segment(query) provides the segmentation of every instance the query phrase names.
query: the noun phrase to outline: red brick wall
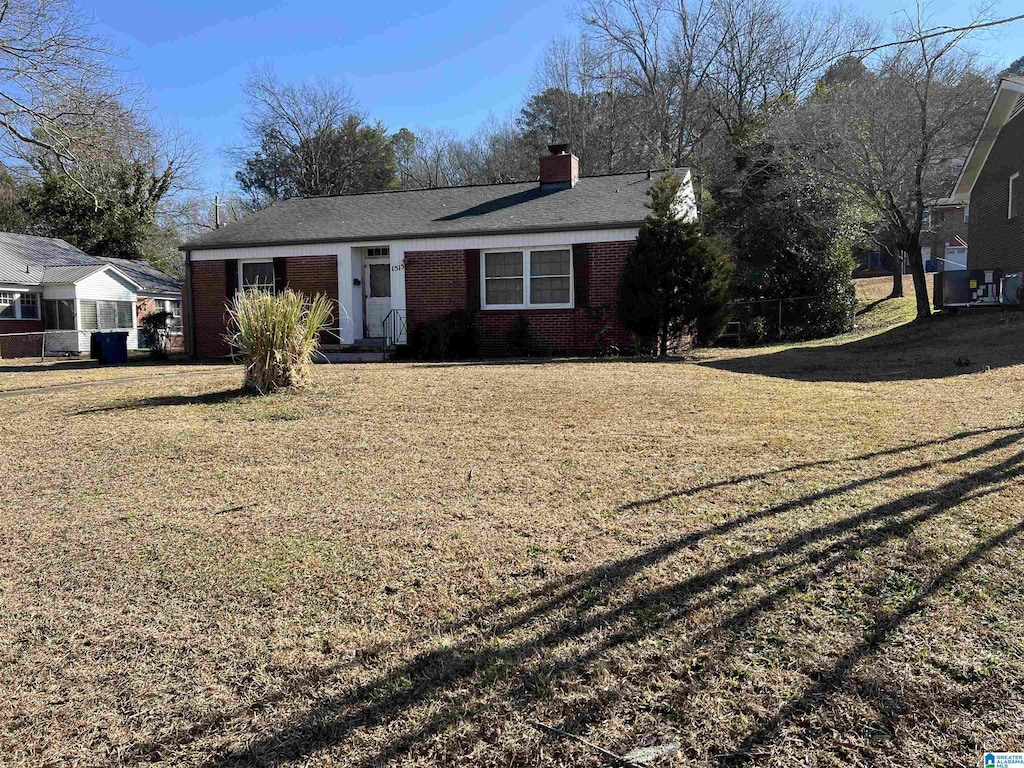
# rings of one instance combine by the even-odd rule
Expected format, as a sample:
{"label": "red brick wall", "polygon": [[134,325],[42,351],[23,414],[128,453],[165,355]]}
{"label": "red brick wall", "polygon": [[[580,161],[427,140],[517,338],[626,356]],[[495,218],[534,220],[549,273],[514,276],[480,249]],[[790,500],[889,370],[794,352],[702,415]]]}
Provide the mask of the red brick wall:
{"label": "red brick wall", "polygon": [[[333,317],[332,326],[337,329],[339,325],[338,304],[338,277],[336,256],[309,256],[305,257],[290,257],[285,259],[285,278],[288,286],[311,297],[317,294],[325,294],[333,301],[332,313]],[[338,344],[339,340],[336,333],[321,335],[321,342],[325,344]]]}
{"label": "red brick wall", "polygon": [[43,322],[39,320],[0,320],[0,359],[9,359],[25,357],[38,357],[41,353],[42,335],[20,336],[8,336],[4,334],[19,334],[43,331]]}
{"label": "red brick wall", "polygon": [[143,319],[156,311],[155,299],[151,298],[138,298],[136,308],[136,324],[141,326]]}
{"label": "red brick wall", "polygon": [[405,252],[405,275],[407,322],[410,329],[425,321],[436,319],[456,310],[467,306],[466,261],[466,252],[462,250],[448,251],[431,251]]}
{"label": "red brick wall", "polygon": [[190,306],[193,314],[194,342],[194,352],[199,358],[220,357],[229,354],[229,346],[223,338],[226,328],[226,301],[225,290],[226,274],[225,261],[211,261],[189,262],[191,294]]}
{"label": "red brick wall", "polygon": [[[190,262],[192,300],[191,305],[194,309],[195,352],[198,357],[217,357],[229,354],[230,350],[223,336],[226,331],[226,269],[224,261]],[[320,293],[326,294],[334,303],[335,326],[337,321],[338,283],[336,256],[305,256],[285,258],[285,276],[288,286],[310,296]],[[336,338],[325,334],[324,343],[338,343]]]}
{"label": "red brick wall", "polygon": [[[1001,270],[1010,271],[1024,269],[1024,178],[1024,115],[1018,115],[1003,126],[971,192],[970,207],[968,265],[969,269]],[[1019,214],[1013,219],[1007,219],[1009,196],[1009,177],[1018,171],[1022,175],[1015,181]]]}
{"label": "red brick wall", "polygon": [[[588,354],[607,344],[629,345],[629,334],[616,321],[614,315],[619,276],[633,241],[587,244],[588,260],[587,278],[588,306],[573,309],[479,310],[474,317],[482,354],[499,354],[508,352],[507,333],[521,314],[529,319],[532,339],[538,350],[574,354]],[[440,317],[454,310],[467,307],[466,251],[406,252],[406,298],[410,330],[422,322]]]}

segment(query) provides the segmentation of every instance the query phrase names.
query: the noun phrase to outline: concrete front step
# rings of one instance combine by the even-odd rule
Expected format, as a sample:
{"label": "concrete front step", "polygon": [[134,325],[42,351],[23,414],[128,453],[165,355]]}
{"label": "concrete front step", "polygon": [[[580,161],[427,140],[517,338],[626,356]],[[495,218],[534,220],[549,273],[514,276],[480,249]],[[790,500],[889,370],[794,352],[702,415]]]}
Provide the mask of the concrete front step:
{"label": "concrete front step", "polygon": [[321,354],[316,356],[314,362],[335,364],[342,363],[358,363],[383,362],[383,354],[381,350],[353,350],[351,349],[344,351],[335,351],[321,350]]}

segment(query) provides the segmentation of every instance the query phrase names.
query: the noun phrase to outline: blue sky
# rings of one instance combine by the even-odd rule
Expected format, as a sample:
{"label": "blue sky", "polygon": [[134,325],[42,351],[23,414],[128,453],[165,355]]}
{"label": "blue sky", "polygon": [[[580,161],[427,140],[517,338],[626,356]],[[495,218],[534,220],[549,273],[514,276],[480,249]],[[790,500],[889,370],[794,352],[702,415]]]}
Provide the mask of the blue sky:
{"label": "blue sky", "polygon": [[[551,38],[573,33],[575,0],[483,0],[356,2],[241,0],[98,0],[88,6],[102,28],[125,53],[124,63],[133,78],[147,84],[156,121],[172,121],[199,137],[206,152],[203,182],[209,193],[231,190],[233,172],[221,151],[241,138],[240,116],[244,107],[239,87],[251,65],[271,62],[284,80],[297,80],[322,76],[347,82],[365,114],[384,121],[389,130],[426,126],[449,128],[467,136],[491,113],[503,117],[520,104],[538,62]],[[986,52],[1000,65],[1024,54],[1024,21],[981,41]],[[904,6],[899,0],[856,0],[848,5],[884,20]],[[963,24],[966,14],[964,2],[932,2],[936,23]],[[1003,0],[997,5],[999,16],[1019,13],[1019,0]]]}

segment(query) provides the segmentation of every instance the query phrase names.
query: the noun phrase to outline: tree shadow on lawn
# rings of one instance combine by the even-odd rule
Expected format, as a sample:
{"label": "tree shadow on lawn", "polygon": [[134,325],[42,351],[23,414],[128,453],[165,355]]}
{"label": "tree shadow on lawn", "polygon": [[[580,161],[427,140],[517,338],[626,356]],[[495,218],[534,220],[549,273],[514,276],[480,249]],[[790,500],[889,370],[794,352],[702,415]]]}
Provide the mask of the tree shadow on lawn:
{"label": "tree shadow on lawn", "polygon": [[72,415],[77,416],[108,412],[127,411],[139,409],[195,405],[212,405],[259,397],[259,396],[250,390],[241,387],[232,389],[195,395],[172,395],[148,397],[134,400],[121,401],[111,404],[76,411]]}
{"label": "tree shadow on lawn", "polygon": [[943,378],[1024,363],[1024,312],[1007,311],[955,317],[938,315],[926,321],[908,323],[879,334],[835,345],[804,345],[769,353],[704,361],[698,365],[733,372],[812,382],[826,381],[862,383]]}
{"label": "tree shadow on lawn", "polygon": [[[542,712],[551,687],[593,674],[596,666],[615,648],[630,647],[701,612],[724,606],[740,607],[684,641],[692,648],[673,652],[697,654],[718,650],[700,676],[705,679],[711,667],[723,669],[738,657],[744,634],[796,593],[813,589],[827,578],[841,578],[840,569],[863,556],[914,534],[922,525],[971,500],[1003,490],[1024,476],[1024,450],[991,466],[959,476],[938,487],[916,491],[826,523],[807,527],[765,548],[729,558],[724,564],[709,560],[707,569],[647,591],[629,590],[631,580],[707,538],[737,531],[750,523],[807,508],[869,485],[894,481],[941,462],[951,465],[981,459],[996,451],[1012,450],[1024,441],[1021,430],[1004,430],[985,444],[948,457],[865,476],[712,526],[571,578],[536,595],[537,604],[506,604],[476,618],[495,643],[482,639],[479,625],[452,646],[425,652],[349,692],[316,700],[307,710],[239,751],[211,759],[210,766],[279,765],[336,746],[371,729],[391,730],[386,742],[358,765],[378,765],[404,755],[455,726],[472,727],[475,709],[465,695],[482,694],[501,680],[504,699],[513,715]],[[823,668],[806,671],[813,683],[796,697],[755,721],[738,744],[720,748],[719,761],[741,766],[766,749],[784,725],[802,727],[798,714],[821,708],[847,684],[854,669],[883,646],[906,621],[926,607],[928,599],[997,547],[1005,545],[1024,530],[1024,522],[989,538],[947,566],[893,613],[872,622],[860,641]],[[623,691],[613,690],[563,716],[558,726],[575,733],[604,721]],[[206,725],[190,728],[185,739],[172,739],[178,746],[228,725],[220,715]],[[429,706],[433,713],[403,731],[395,726],[404,715]],[[623,601],[611,605],[593,598],[612,594],[623,589]],[[141,750],[163,752],[158,743],[140,746]],[[505,637],[516,631],[527,636],[514,639]],[[632,670],[629,677],[643,676],[644,670]],[[905,717],[893,706],[893,718]]]}

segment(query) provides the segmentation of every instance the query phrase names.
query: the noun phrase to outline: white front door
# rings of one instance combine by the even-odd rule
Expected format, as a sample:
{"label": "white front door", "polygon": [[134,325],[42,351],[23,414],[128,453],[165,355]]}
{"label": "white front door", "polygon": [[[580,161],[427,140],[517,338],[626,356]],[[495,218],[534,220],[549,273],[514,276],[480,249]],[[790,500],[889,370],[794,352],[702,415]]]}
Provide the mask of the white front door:
{"label": "white front door", "polygon": [[364,332],[366,338],[379,338],[383,336],[383,323],[392,306],[391,293],[391,269],[389,261],[369,261],[364,264],[364,277],[363,281],[365,309],[365,328]]}

